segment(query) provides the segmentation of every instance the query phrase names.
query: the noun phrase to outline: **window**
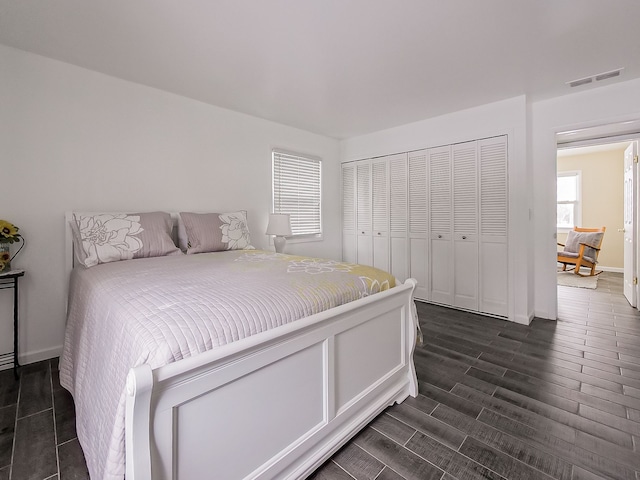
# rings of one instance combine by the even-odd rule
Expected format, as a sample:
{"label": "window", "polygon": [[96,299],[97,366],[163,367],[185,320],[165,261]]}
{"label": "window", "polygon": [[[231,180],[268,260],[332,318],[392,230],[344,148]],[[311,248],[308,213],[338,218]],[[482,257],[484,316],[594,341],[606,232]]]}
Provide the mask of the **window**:
{"label": "window", "polygon": [[292,234],[292,239],[309,240],[322,238],[321,197],[321,160],[313,157],[273,150],[272,158],[273,212],[290,214]]}
{"label": "window", "polygon": [[581,178],[579,170],[571,172],[558,172],[557,177],[557,229],[570,229],[581,224]]}

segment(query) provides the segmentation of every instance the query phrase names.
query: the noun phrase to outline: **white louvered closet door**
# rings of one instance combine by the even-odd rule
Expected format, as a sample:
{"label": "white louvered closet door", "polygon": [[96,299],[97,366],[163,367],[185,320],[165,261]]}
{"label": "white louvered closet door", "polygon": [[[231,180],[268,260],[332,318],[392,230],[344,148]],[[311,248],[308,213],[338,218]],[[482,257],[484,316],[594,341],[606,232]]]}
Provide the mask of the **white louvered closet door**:
{"label": "white louvered closet door", "polygon": [[389,165],[385,156],[371,161],[371,180],[372,202],[372,238],[373,266],[382,270],[389,271],[390,264],[389,253]]}
{"label": "white louvered closet door", "polygon": [[400,282],[404,282],[409,276],[408,259],[408,243],[407,239],[408,229],[408,193],[407,184],[408,180],[407,157],[407,153],[388,156],[389,174],[390,214],[389,218],[390,232],[389,238],[390,246],[390,271]]}
{"label": "white louvered closet door", "polygon": [[478,183],[477,160],[477,141],[454,144],[451,148],[452,160],[453,233],[453,262],[454,294],[453,305],[462,308],[473,310],[478,310],[478,271],[479,267],[478,248]]}
{"label": "white louvered closet door", "polygon": [[430,283],[430,300],[439,303],[453,305],[453,249],[452,224],[453,217],[451,179],[451,150],[450,146],[429,149],[428,154],[429,189],[429,207],[430,229],[429,233],[430,247],[429,277]]}
{"label": "white louvered closet door", "polygon": [[373,265],[372,224],[372,203],[371,180],[371,163],[369,159],[356,162],[356,220],[357,228],[356,232],[357,254],[357,263],[370,266]]}
{"label": "white louvered closet door", "polygon": [[416,280],[417,284],[414,295],[417,299],[429,300],[429,290],[427,269],[428,245],[427,179],[427,150],[408,152],[408,218],[409,240],[409,275]]}
{"label": "white louvered closet door", "polygon": [[357,262],[356,237],[356,168],[355,163],[346,163],[342,165],[342,229],[343,233],[342,252],[342,260],[346,262],[353,263]]}
{"label": "white louvered closet door", "polygon": [[391,272],[400,282],[411,276],[418,281],[414,298],[505,317],[509,316],[508,247],[508,138],[502,136],[343,164],[343,260],[377,266]]}
{"label": "white louvered closet door", "polygon": [[507,136],[478,140],[479,174],[480,191],[479,196],[479,217],[480,243],[479,256],[480,260],[479,271],[479,311],[502,316],[508,316],[508,293],[509,289],[508,276],[508,207]]}

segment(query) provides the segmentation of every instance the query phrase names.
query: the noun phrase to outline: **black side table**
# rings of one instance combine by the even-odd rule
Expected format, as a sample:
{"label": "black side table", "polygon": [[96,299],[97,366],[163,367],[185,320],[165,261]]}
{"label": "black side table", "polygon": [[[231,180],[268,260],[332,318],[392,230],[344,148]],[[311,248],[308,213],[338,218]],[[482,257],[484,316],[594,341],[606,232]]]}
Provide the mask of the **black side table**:
{"label": "black side table", "polygon": [[20,366],[18,362],[18,281],[20,277],[24,276],[25,271],[21,269],[16,269],[6,272],[0,273],[0,290],[14,288],[14,296],[13,301],[14,313],[13,317],[14,325],[14,337],[13,352],[10,352],[0,355],[0,366],[9,365],[13,360],[14,377],[18,380],[18,367]]}

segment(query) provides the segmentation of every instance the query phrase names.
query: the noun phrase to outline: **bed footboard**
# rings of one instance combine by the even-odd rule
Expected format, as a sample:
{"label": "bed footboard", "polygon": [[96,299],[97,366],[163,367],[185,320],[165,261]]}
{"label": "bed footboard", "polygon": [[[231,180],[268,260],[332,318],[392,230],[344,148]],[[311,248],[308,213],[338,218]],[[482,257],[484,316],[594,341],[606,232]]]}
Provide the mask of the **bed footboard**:
{"label": "bed footboard", "polygon": [[416,282],[411,278],[402,285],[383,292],[154,370],[146,364],[131,370],[127,383],[126,452],[126,480],[215,478],[238,479],[305,478],[387,406],[417,394],[417,383],[413,360],[416,332],[412,295]]}

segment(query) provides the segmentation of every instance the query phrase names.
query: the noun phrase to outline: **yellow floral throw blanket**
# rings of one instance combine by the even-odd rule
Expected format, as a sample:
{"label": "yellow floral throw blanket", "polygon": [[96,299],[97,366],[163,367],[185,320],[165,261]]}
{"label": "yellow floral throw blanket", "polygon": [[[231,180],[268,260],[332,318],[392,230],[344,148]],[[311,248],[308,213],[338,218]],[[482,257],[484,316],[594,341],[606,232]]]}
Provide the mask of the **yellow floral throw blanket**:
{"label": "yellow floral throw blanket", "polygon": [[[376,268],[357,264],[345,263],[327,259],[288,255],[255,250],[257,251],[247,251],[236,258],[234,262],[254,262],[264,266],[274,274],[279,276],[284,282],[296,286],[301,290],[312,288],[326,289],[339,294],[343,287],[342,282],[353,282],[351,286],[357,290],[357,294],[352,292],[353,297],[342,299],[349,301],[386,290],[395,286],[395,278],[390,274]],[[307,278],[303,274],[313,276]],[[337,305],[347,302],[343,301]]]}

